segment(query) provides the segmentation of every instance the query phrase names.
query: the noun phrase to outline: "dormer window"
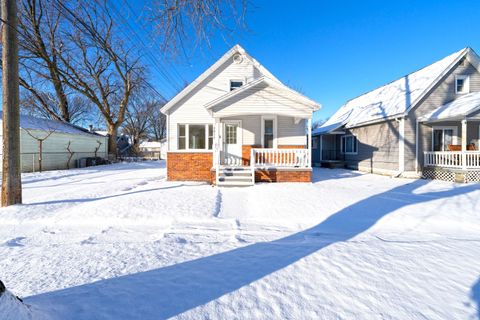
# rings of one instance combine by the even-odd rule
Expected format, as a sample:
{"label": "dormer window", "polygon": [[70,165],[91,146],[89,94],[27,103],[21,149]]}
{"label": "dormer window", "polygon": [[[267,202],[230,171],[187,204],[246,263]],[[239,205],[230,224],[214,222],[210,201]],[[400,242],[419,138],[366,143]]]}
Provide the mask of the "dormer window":
{"label": "dormer window", "polygon": [[231,80],[230,83],[230,91],[240,88],[243,85],[243,81],[239,80]]}
{"label": "dormer window", "polygon": [[465,94],[469,93],[469,77],[465,75],[457,75],[455,78],[455,93],[458,94]]}

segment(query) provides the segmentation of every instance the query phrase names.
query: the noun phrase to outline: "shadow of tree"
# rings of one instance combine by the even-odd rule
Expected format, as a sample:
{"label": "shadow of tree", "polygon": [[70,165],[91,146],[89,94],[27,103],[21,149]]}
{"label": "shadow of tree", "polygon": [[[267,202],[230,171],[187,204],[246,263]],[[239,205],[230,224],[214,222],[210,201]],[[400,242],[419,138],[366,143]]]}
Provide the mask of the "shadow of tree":
{"label": "shadow of tree", "polygon": [[[346,241],[366,231],[383,217],[407,205],[467,194],[480,189],[478,185],[457,186],[452,189],[418,194],[414,191],[428,183],[422,179],[375,195],[357,202],[337,212],[319,224],[311,228],[274,241],[257,243],[229,251],[153,270],[118,277],[38,295],[27,298],[26,302],[41,307],[58,319],[97,319],[106,318],[147,319],[163,319],[175,316],[196,307],[200,306],[261,279],[335,243]],[[478,296],[478,289],[476,289],[474,296]]]}

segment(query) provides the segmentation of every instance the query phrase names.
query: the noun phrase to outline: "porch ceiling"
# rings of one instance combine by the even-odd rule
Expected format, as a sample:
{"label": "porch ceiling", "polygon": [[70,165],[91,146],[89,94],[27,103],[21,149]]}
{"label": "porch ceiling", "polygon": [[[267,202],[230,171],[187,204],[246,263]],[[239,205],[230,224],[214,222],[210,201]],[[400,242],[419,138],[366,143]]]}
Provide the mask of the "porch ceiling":
{"label": "porch ceiling", "polygon": [[263,77],[229,93],[205,105],[206,109],[216,118],[243,115],[284,115],[299,118],[311,118],[313,112],[319,109],[320,105],[297,92],[276,81]]}
{"label": "porch ceiling", "polygon": [[424,122],[434,122],[448,120],[460,120],[471,117],[472,119],[479,119],[478,116],[472,117],[474,115],[480,111],[480,92],[473,93],[467,94],[447,104],[441,106],[429,113],[419,118],[419,121]]}

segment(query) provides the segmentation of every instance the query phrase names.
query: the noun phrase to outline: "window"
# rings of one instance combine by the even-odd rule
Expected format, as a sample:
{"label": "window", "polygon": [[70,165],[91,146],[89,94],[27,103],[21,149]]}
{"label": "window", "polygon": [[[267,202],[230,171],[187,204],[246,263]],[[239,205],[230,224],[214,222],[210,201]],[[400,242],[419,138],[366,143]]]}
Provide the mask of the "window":
{"label": "window", "polygon": [[455,93],[458,94],[464,94],[469,93],[469,77],[464,75],[459,75],[455,76]]}
{"label": "window", "polygon": [[226,144],[237,144],[237,130],[238,126],[234,124],[225,124],[225,140]]}
{"label": "window", "polygon": [[213,125],[209,124],[178,124],[178,150],[211,150],[213,146]]}
{"label": "window", "polygon": [[456,127],[434,127],[432,134],[432,147],[433,151],[447,151],[449,143],[451,145],[456,143],[457,129]]}
{"label": "window", "polygon": [[189,140],[189,149],[205,149],[205,133],[206,129],[205,125],[189,125],[189,132],[188,136]]}
{"label": "window", "polygon": [[182,150],[186,148],[186,125],[179,125],[178,144],[178,149],[182,149]]}
{"label": "window", "polygon": [[344,154],[357,154],[358,148],[358,142],[356,137],[352,135],[341,136],[341,153]]}
{"label": "window", "polygon": [[264,140],[263,147],[266,148],[273,148],[274,146],[273,142],[274,140],[274,120],[272,119],[264,119]]}
{"label": "window", "polygon": [[243,85],[243,81],[237,80],[231,80],[230,83],[230,91],[234,90],[241,87]]}
{"label": "window", "polygon": [[213,149],[213,125],[209,124],[211,125],[208,125],[208,148],[209,150]]}

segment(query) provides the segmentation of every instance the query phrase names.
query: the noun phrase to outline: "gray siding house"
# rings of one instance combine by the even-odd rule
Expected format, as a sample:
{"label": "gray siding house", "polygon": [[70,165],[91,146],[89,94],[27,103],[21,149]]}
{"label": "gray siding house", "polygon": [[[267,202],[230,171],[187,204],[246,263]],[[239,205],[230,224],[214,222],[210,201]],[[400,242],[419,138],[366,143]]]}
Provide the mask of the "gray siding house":
{"label": "gray siding house", "polygon": [[319,128],[313,131],[312,154],[312,164],[317,165],[337,165],[368,172],[401,176],[410,176],[442,179],[452,181],[480,181],[480,71],[480,57],[470,48],[465,48],[424,68],[349,101],[344,105],[325,123]]}

